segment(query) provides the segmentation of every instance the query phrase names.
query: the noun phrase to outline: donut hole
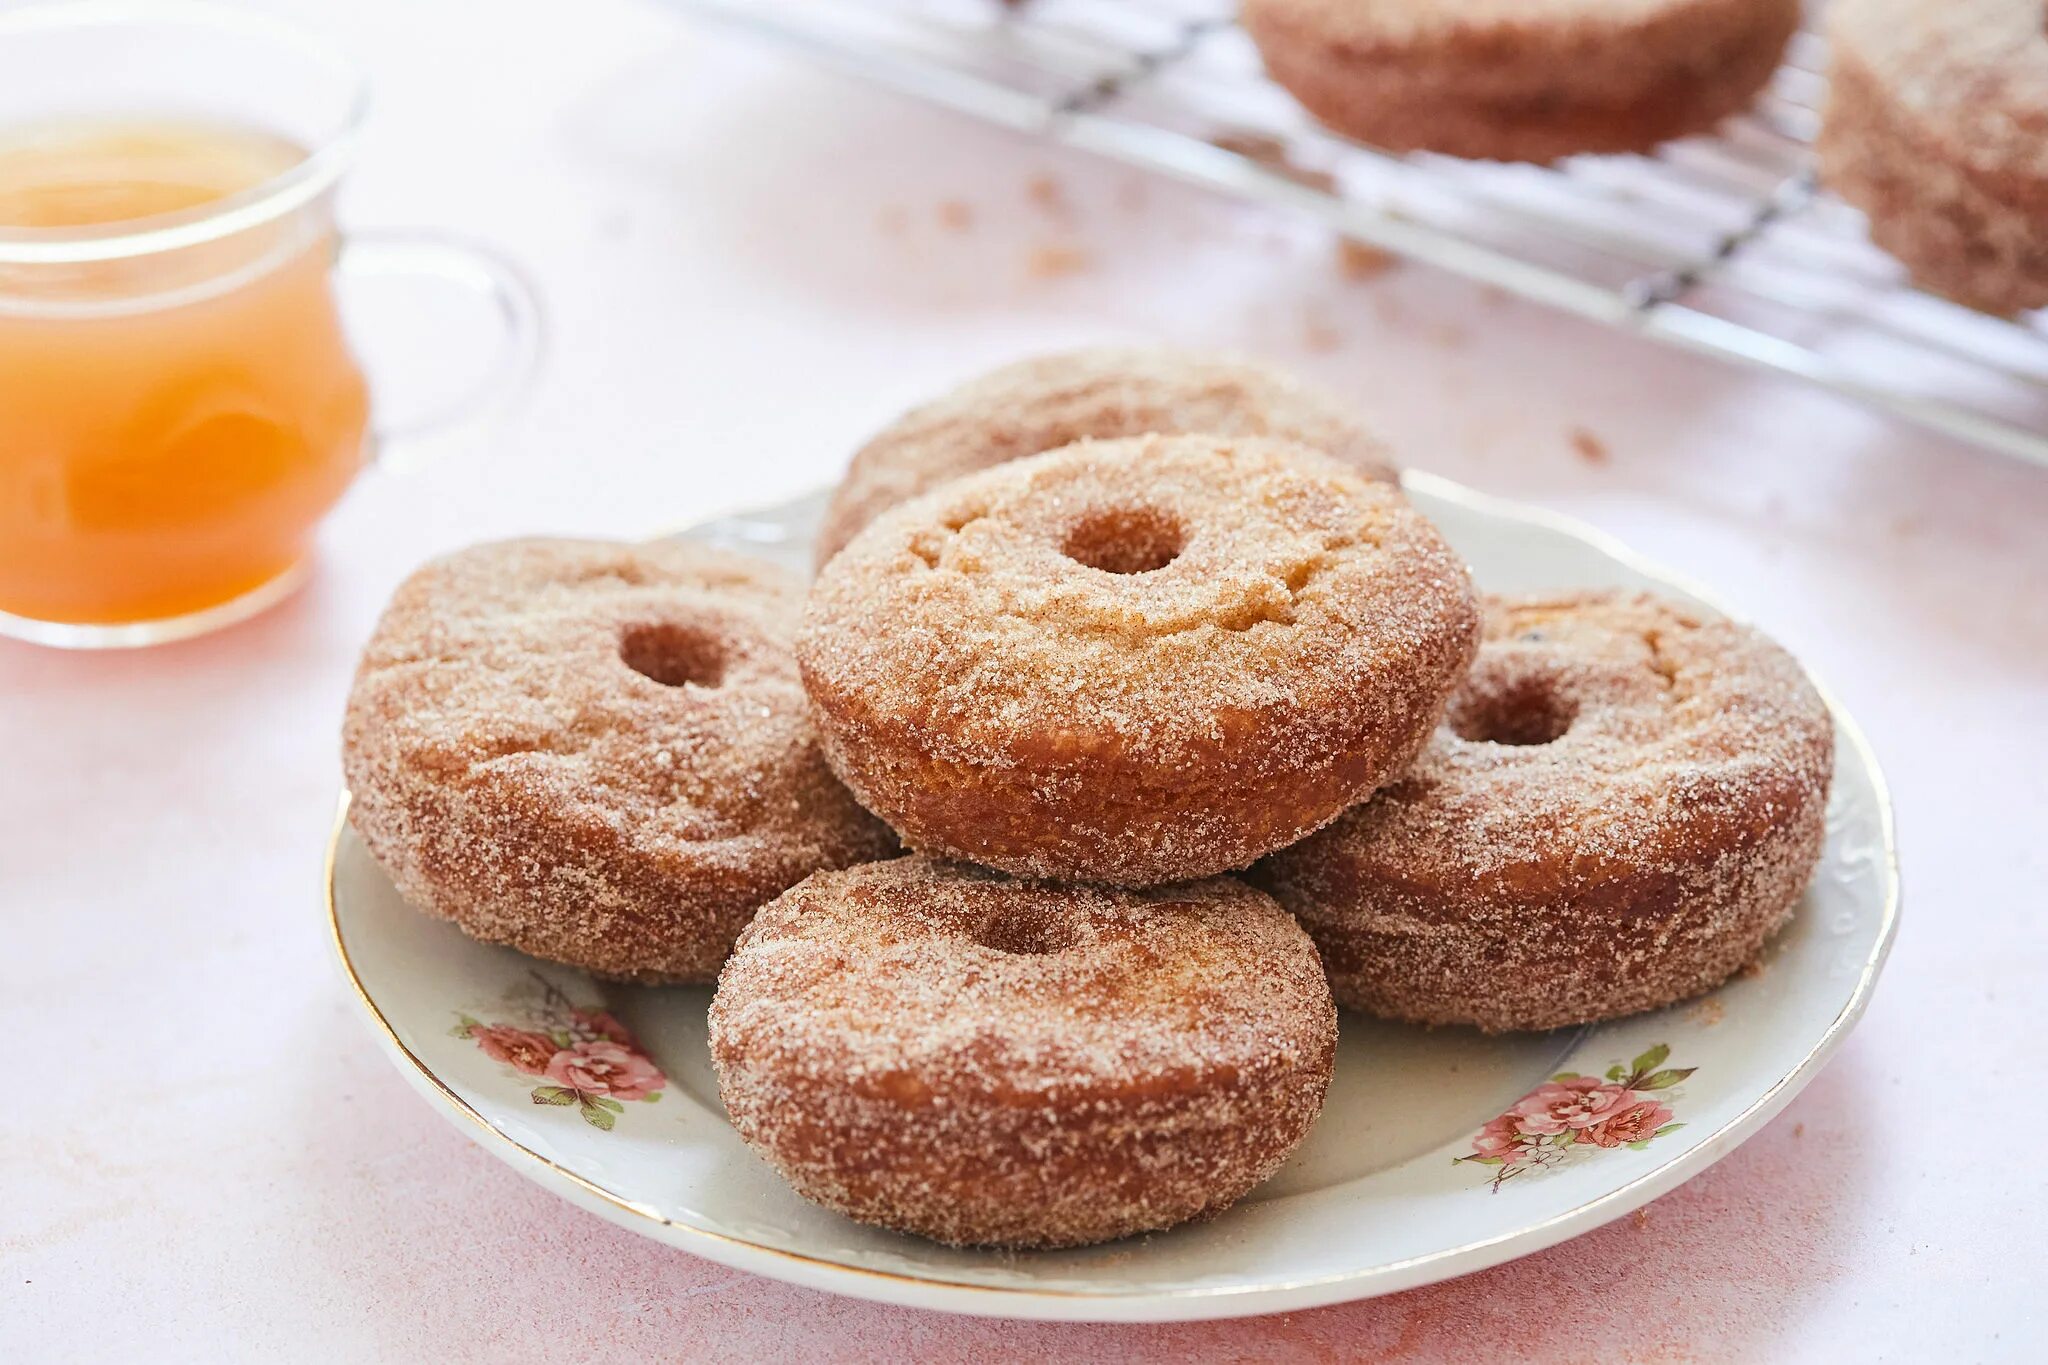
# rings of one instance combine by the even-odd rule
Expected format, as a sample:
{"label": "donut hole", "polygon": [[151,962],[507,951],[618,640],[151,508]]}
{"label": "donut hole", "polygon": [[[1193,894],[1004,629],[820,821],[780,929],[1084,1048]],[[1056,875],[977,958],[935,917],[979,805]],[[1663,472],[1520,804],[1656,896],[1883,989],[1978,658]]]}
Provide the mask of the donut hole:
{"label": "donut hole", "polygon": [[725,667],[724,651],[717,641],[703,631],[670,623],[630,627],[623,632],[620,642],[620,657],[627,667],[657,683],[673,687],[692,685],[704,688],[716,688],[722,680]]}
{"label": "donut hole", "polygon": [[1126,508],[1091,513],[1073,526],[1061,546],[1064,555],[1088,567],[1116,574],[1141,574],[1164,568],[1179,556],[1186,542],[1185,526],[1172,515],[1150,508]]}
{"label": "donut hole", "polygon": [[1050,914],[1041,909],[1020,906],[998,909],[982,927],[975,939],[980,945],[1004,953],[1023,956],[1045,955],[1059,952],[1073,946],[1079,938],[1077,926],[1071,919]]}
{"label": "donut hole", "polygon": [[1515,680],[1507,685],[1465,694],[1452,704],[1447,721],[1454,733],[1464,740],[1515,746],[1537,746],[1552,743],[1566,734],[1576,717],[1577,705],[1562,695],[1548,678],[1534,677]]}

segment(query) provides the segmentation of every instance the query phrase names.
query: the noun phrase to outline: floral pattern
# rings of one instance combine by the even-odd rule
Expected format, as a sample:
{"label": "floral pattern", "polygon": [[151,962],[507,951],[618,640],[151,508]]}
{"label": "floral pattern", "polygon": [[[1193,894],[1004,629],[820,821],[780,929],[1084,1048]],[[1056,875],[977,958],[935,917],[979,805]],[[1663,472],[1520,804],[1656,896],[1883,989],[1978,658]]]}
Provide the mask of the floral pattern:
{"label": "floral pattern", "polygon": [[1491,1186],[1496,1192],[1504,1181],[1529,1171],[1555,1167],[1577,1152],[1626,1147],[1640,1151],[1655,1139],[1683,1127],[1666,1101],[1676,1098],[1675,1088],[1696,1068],[1665,1068],[1670,1047],[1659,1043],[1625,1065],[1617,1063],[1601,1079],[1565,1071],[1555,1075],[1484,1126],[1474,1139],[1472,1152],[1453,1161],[1494,1167]]}
{"label": "floral pattern", "polygon": [[535,998],[504,1007],[517,1013],[514,1021],[487,1024],[460,1012],[451,1036],[475,1042],[485,1055],[519,1076],[541,1079],[530,1094],[534,1104],[577,1108],[583,1120],[599,1130],[611,1131],[626,1102],[656,1103],[669,1081],[656,1064],[642,1051],[622,1024],[606,1011],[579,1007],[540,973],[530,973],[538,989]]}

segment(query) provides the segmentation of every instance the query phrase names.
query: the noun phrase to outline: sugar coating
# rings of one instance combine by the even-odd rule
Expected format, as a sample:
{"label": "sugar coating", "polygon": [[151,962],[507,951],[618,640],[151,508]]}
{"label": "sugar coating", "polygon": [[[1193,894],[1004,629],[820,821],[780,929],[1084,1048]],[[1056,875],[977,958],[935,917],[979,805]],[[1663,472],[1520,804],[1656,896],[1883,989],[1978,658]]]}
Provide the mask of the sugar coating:
{"label": "sugar coating", "polygon": [[1163,348],[1096,348],[1039,357],[1000,368],[904,415],[858,450],[825,515],[815,553],[821,566],[879,513],[956,477],[1087,439],[1110,439],[1149,434],[1211,433],[1224,436],[1278,436],[1299,441],[1356,467],[1370,478],[1395,479],[1388,452],[1341,400],[1280,370],[1233,356]]}
{"label": "sugar coating", "polygon": [[1391,150],[1431,150],[1468,157],[1544,162],[1582,152],[1643,151],[1676,137],[1703,130],[1749,104],[1774,71],[1800,19],[1800,0],[1246,0],[1241,17],[1273,77],[1321,120],[1338,131]]}
{"label": "sugar coating", "polygon": [[710,1007],[710,1045],[724,1103],[739,1134],[804,1196],[856,1219],[954,1244],[1047,1247],[1086,1245],[1216,1214],[1274,1173],[1319,1114],[1335,1057],[1336,1014],[1312,943],[1271,898],[1226,878],[1138,892],[1013,881],[991,872],[912,857],[813,876],[765,907],[741,937]]}
{"label": "sugar coating", "polygon": [[[348,704],[342,749],[354,827],[409,901],[481,938],[616,978],[712,980],[741,926],[758,906],[813,871],[889,855],[895,840],[835,781],[818,749],[789,645],[803,593],[795,578],[772,566],[704,546],[531,539],[475,546],[426,565],[400,586],[365,650]],[[664,684],[630,666],[629,656],[647,667],[701,678]]]}
{"label": "sugar coating", "polygon": [[1487,599],[1484,643],[1433,741],[1405,777],[1316,836],[1263,861],[1253,874],[1316,938],[1340,1003],[1383,1016],[1432,1024],[1473,1023],[1488,1031],[1554,1027],[1631,1014],[1701,993],[1749,962],[1790,913],[1820,857],[1834,744],[1831,716],[1794,659],[1755,630],[1646,595],[1589,592],[1548,597]]}
{"label": "sugar coating", "polygon": [[[827,566],[814,585],[796,646],[830,761],[864,803],[896,828],[910,848],[1030,875],[1139,886],[1236,869],[1324,824],[1402,769],[1428,736],[1477,641],[1478,613],[1465,565],[1400,493],[1311,450],[1279,440],[1150,436],[1078,445],[961,479],[882,516]],[[1122,573],[1083,561],[1107,553],[1160,561],[1164,567]]]}
{"label": "sugar coating", "polygon": [[2048,305],[2048,21],[2038,0],[1948,0],[1940,5],[1891,0],[1838,0],[1828,13],[1833,65],[1818,148],[1823,178],[1830,187],[1869,214],[1873,239],[1907,265],[1918,284],[1980,309],[2003,315]]}

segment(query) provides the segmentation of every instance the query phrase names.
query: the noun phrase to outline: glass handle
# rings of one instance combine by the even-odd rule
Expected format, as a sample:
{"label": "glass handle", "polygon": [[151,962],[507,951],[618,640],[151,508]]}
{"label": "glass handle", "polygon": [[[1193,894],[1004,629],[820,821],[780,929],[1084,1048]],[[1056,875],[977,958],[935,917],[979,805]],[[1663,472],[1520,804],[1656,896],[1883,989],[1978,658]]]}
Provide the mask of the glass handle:
{"label": "glass handle", "polygon": [[541,355],[543,327],[537,292],[518,266],[491,248],[451,236],[415,230],[370,230],[345,234],[337,267],[343,276],[430,279],[461,287],[490,309],[500,337],[495,354],[479,380],[466,392],[401,422],[373,422],[373,448],[381,462],[396,446],[410,461],[428,447],[472,432],[525,391]]}

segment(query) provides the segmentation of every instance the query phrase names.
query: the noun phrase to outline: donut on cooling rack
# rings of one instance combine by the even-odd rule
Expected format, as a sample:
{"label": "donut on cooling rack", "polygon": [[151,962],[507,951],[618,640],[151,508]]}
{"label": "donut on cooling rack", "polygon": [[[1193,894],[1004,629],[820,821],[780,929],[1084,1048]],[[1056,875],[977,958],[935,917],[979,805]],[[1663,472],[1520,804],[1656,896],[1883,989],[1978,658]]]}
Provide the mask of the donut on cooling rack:
{"label": "donut on cooling rack", "polygon": [[1463,562],[1398,491],[1302,446],[1270,439],[1153,436],[1080,444],[957,480],[879,517],[825,568],[812,590],[796,650],[834,770],[916,850],[1031,875],[1137,886],[1201,877],[1240,867],[1322,825],[1401,770],[1430,733],[1477,640],[1477,611]]}
{"label": "donut on cooling rack", "polygon": [[1235,358],[1162,348],[1104,348],[1049,355],[1000,368],[906,414],[858,450],[826,513],[816,551],[821,566],[877,514],[950,479],[1085,439],[1203,432],[1229,436],[1277,436],[1296,440],[1351,464],[1371,478],[1395,479],[1386,451],[1339,399],[1270,367]]}
{"label": "donut on cooling rack", "polygon": [[1320,833],[1263,861],[1253,876],[1299,918],[1319,946],[1338,1002],[1383,1017],[1427,1024],[1472,1024],[1490,1032],[1569,1026],[1654,1009],[1708,990],[1753,960],[1799,899],[1821,852],[1834,742],[1830,713],[1793,658],[1755,631],[1648,595],[1592,594],[1489,600],[1480,653],[1434,741],[1404,778]]}
{"label": "donut on cooling rack", "polygon": [[1311,942],[1268,896],[1225,878],[1142,892],[1011,881],[995,874],[913,857],[812,876],[766,907],[742,935],[711,1004],[708,1035],[722,1099],[740,1136],[807,1198],[858,1220],[958,1245],[1052,1248],[1091,1244],[1215,1215],[1273,1174],[1303,1138],[1321,1110],[1334,1059],[1336,1014]]}
{"label": "donut on cooling rack", "polygon": [[1907,265],[1916,283],[1971,307],[2003,316],[2048,305],[2048,21],[2042,0],[1838,0],[1829,10],[1832,65],[1829,96],[1818,143],[1822,176],[1829,187],[1868,213],[1873,240]]}
{"label": "donut on cooling rack", "polygon": [[352,823],[408,901],[478,937],[610,977],[658,981],[711,981],[752,911],[813,871],[888,856],[895,841],[834,779],[817,747],[789,645],[803,588],[780,569],[705,546],[532,539],[476,546],[427,565],[402,584],[366,648],[347,707],[343,754]]}
{"label": "donut on cooling rack", "polygon": [[1703,131],[1750,104],[1775,69],[1800,19],[1800,0],[1245,0],[1241,17],[1273,77],[1322,122],[1344,135],[1393,151],[1429,150],[1467,158],[1543,162],[1579,153],[1645,151],[1674,138]]}

